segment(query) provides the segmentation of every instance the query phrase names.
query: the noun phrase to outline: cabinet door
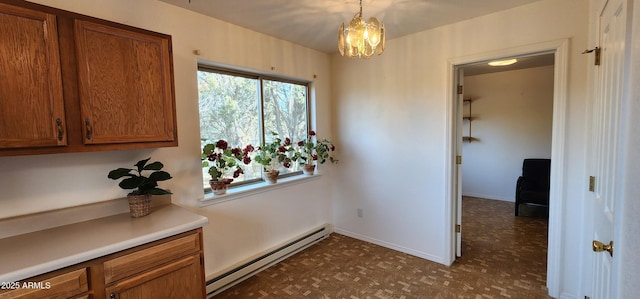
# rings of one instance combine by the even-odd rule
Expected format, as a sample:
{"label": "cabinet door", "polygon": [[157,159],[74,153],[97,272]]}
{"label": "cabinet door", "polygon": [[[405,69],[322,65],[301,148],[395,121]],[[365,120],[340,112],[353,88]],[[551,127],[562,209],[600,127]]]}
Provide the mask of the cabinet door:
{"label": "cabinet door", "polygon": [[9,291],[0,291],[0,299],[43,299],[66,298],[86,298],[88,294],[81,297],[74,297],[80,294],[88,291],[88,281],[86,267],[81,269],[59,274],[51,277],[47,276],[43,277],[36,277],[20,282],[20,287]]}
{"label": "cabinet door", "polygon": [[53,15],[0,3],[0,149],[59,146],[66,145],[65,121],[56,17]]}
{"label": "cabinet door", "polygon": [[106,298],[125,299],[137,299],[156,298],[160,299],[187,298],[204,298],[204,291],[199,254],[195,254],[165,265],[116,283],[106,287]]}
{"label": "cabinet door", "polygon": [[84,144],[107,144],[170,141],[175,140],[175,113],[169,38],[165,36],[158,36],[76,19],[74,28],[76,41],[80,103],[83,126]]}

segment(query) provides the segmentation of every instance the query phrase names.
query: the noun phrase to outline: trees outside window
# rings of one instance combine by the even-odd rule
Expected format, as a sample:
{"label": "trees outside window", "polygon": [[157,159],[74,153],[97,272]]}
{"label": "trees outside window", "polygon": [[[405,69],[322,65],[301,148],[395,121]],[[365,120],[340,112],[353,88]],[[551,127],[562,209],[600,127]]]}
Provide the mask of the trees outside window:
{"label": "trees outside window", "polygon": [[[304,139],[309,129],[308,88],[308,83],[268,77],[257,74],[238,72],[200,65],[198,69],[198,83],[201,148],[208,143],[213,143],[220,139],[226,140],[231,147],[243,147],[249,143],[256,147],[265,142],[270,142],[274,131],[281,138],[289,137],[292,141]],[[235,184],[262,181],[262,169],[256,162],[244,167],[245,175],[233,181]],[[281,169],[281,175],[299,172],[298,163],[294,163],[290,169]],[[208,188],[209,174],[203,168],[203,188]]]}

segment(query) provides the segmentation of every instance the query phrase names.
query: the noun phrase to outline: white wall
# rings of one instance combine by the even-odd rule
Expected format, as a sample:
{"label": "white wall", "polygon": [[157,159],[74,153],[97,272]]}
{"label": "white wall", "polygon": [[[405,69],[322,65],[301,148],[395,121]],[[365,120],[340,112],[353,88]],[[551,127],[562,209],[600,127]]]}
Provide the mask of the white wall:
{"label": "white wall", "polygon": [[[567,207],[561,224],[564,229],[561,237],[560,294],[565,297],[576,297],[579,290],[581,264],[580,255],[574,254],[582,248],[580,236],[582,208],[580,195],[585,186],[584,153],[585,138],[584,134],[587,57],[580,54],[580,49],[587,48],[588,4],[587,0],[543,0],[532,4],[387,41],[386,53],[366,61],[351,60],[335,55],[332,59],[332,94],[337,140],[342,146],[340,169],[334,190],[334,222],[337,231],[443,263],[448,263],[447,239],[454,227],[444,227],[447,202],[445,180],[449,140],[446,132],[448,81],[448,61],[455,58],[566,38],[570,38],[569,69],[567,88],[566,136],[563,148],[565,157],[563,206]],[[362,209],[363,218],[357,216],[356,209]]]}
{"label": "white wall", "polygon": [[[288,188],[274,190],[257,195],[202,208],[197,207],[197,200],[203,197],[201,172],[196,69],[198,59],[312,81],[316,110],[314,120],[317,132],[331,139],[329,99],[330,60],[328,55],[216,20],[156,0],[95,0],[89,1],[37,0],[38,3],[172,35],[179,146],[154,150],[31,156],[25,157],[0,157],[0,218],[8,217],[108,200],[121,197],[127,193],[106,177],[109,170],[123,166],[131,166],[140,159],[148,156],[162,161],[174,178],[161,186],[170,188],[174,192],[173,201],[209,218],[210,224],[204,228],[206,274],[210,276],[230,265],[321,224],[331,222],[330,175]],[[194,56],[193,49],[200,49],[202,56]]]}
{"label": "white wall", "polygon": [[[463,143],[462,184],[462,195],[498,200],[515,201],[515,188],[517,179],[521,175],[523,158],[551,158],[551,136],[552,138],[554,66],[539,67],[464,77],[464,97],[472,99],[471,108],[472,115],[471,133],[475,140]],[[469,122],[465,119],[464,124],[463,135],[468,135]],[[469,113],[469,103],[464,106],[465,116]]]}

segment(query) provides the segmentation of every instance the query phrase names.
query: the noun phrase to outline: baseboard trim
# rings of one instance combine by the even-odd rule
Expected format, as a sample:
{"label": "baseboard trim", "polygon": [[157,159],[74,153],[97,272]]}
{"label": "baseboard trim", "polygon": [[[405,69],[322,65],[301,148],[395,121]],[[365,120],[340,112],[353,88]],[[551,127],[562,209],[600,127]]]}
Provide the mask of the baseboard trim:
{"label": "baseboard trim", "polygon": [[206,286],[207,298],[210,298],[251,277],[275,264],[307,248],[328,237],[333,230],[329,224],[326,224],[294,237],[280,244],[242,261],[220,272],[207,280]]}
{"label": "baseboard trim", "polygon": [[461,195],[465,196],[478,198],[496,200],[510,202],[515,202],[515,199],[512,197],[503,197],[491,195],[482,194],[472,193],[464,193]]}
{"label": "baseboard trim", "polygon": [[384,241],[367,236],[356,233],[346,230],[335,227],[333,232],[340,234],[360,240],[381,246],[387,248],[401,252],[414,256],[441,264],[448,266],[451,265],[443,259],[444,258],[416,250],[392,243]]}

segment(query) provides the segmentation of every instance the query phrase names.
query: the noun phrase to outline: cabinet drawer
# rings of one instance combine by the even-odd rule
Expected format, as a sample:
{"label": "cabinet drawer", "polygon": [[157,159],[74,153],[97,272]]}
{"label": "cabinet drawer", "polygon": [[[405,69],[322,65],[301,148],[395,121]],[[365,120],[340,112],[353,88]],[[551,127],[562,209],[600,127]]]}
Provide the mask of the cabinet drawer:
{"label": "cabinet drawer", "polygon": [[25,299],[32,298],[36,299],[49,298],[69,298],[88,291],[87,272],[86,268],[82,268],[74,271],[62,274],[49,278],[42,278],[36,277],[27,281],[20,282],[21,287],[4,293],[0,293],[0,299],[10,298],[15,299]]}
{"label": "cabinet drawer", "polygon": [[199,251],[201,247],[199,233],[195,233],[145,249],[113,259],[104,262],[104,269],[105,283],[107,284],[153,268],[179,258]]}

